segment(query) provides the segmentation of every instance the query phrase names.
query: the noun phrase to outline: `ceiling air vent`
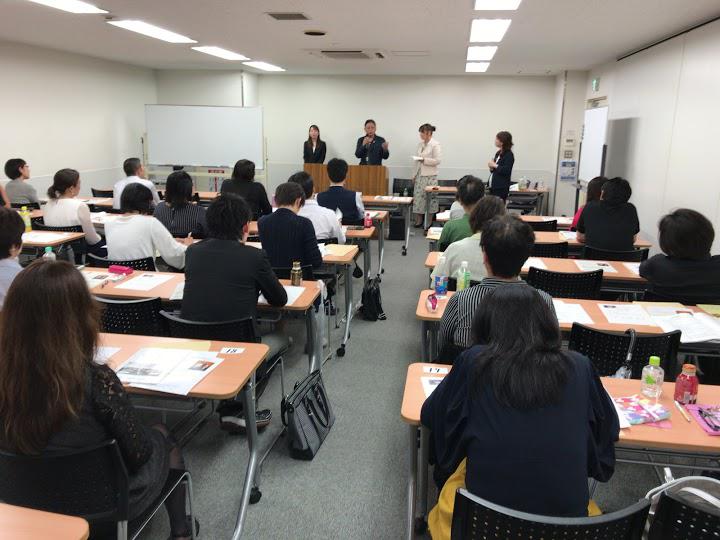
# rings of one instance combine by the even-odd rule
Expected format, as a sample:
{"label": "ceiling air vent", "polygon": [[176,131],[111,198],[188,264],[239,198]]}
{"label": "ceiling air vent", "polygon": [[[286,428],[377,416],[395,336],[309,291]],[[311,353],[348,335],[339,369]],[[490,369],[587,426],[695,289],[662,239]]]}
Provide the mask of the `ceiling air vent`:
{"label": "ceiling air vent", "polygon": [[299,21],[310,20],[307,16],[302,13],[292,12],[269,12],[266,14],[274,19],[280,21]]}
{"label": "ceiling air vent", "polygon": [[362,50],[321,50],[321,54],[329,58],[341,60],[351,59],[362,60],[368,60],[372,59],[375,55]]}

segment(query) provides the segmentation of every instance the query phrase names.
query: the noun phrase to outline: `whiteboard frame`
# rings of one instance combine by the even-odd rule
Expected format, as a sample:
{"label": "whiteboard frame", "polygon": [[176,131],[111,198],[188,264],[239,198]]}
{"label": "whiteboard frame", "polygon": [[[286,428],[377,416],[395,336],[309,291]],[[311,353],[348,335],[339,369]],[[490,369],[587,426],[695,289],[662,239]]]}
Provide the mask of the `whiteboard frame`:
{"label": "whiteboard frame", "polygon": [[[606,168],[607,144],[609,116],[609,105],[603,105],[605,106],[587,108],[584,112],[583,131],[583,135],[580,145],[577,179],[588,183],[594,176],[602,176]],[[590,111],[597,111],[605,109],[605,120],[602,133],[598,138],[602,140],[602,144],[600,148],[593,148],[593,152],[600,151],[600,170],[597,174],[593,174],[589,177],[585,177],[583,173],[583,157],[587,158],[588,147],[586,141],[588,130],[587,113]],[[592,157],[596,157],[594,154]]]}

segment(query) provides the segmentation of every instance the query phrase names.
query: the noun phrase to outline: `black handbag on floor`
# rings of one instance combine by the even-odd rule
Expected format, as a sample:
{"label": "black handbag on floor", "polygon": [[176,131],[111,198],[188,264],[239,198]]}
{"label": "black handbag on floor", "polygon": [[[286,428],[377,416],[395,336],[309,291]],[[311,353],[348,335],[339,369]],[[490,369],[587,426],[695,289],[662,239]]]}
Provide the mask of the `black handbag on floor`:
{"label": "black handbag on floor", "polygon": [[368,281],[364,287],[362,292],[360,312],[364,319],[369,321],[386,320],[386,316],[382,307],[380,287],[381,280],[380,276],[376,276]]}
{"label": "black handbag on floor", "polygon": [[287,428],[288,442],[291,458],[305,460],[312,460],[329,432],[335,420],[325,389],[320,371],[316,370],[295,385],[293,392],[282,400],[281,407],[281,414],[283,425]]}

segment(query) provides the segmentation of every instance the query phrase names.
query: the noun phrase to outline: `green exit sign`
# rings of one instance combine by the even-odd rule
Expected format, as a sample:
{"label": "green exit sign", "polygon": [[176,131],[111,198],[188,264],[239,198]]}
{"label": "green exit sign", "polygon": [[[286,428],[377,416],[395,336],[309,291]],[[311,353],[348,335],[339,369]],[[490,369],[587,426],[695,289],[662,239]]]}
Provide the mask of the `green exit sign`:
{"label": "green exit sign", "polygon": [[600,87],[600,78],[598,77],[592,79],[592,88],[593,92],[598,92]]}

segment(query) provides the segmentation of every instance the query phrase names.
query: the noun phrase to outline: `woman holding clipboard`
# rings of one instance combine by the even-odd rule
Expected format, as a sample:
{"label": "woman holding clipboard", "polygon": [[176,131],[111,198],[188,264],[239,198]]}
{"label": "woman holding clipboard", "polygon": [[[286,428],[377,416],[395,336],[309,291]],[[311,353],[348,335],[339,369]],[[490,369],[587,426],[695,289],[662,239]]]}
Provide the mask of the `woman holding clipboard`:
{"label": "woman holding clipboard", "polygon": [[506,200],[508,196],[511,179],[512,170],[514,163],[514,155],[511,149],[513,148],[512,135],[506,131],[501,131],[496,134],[495,145],[499,149],[496,153],[493,160],[489,161],[488,165],[491,173],[489,181],[490,193]]}
{"label": "woman holding clipboard", "polygon": [[[429,186],[437,186],[437,168],[442,158],[442,150],[439,142],[432,138],[436,127],[426,123],[419,127],[420,142],[413,158],[414,162],[413,181],[413,211],[415,215],[415,227],[422,227],[426,206],[426,197],[425,188]],[[431,216],[438,212],[438,201],[434,198],[429,211]]]}

